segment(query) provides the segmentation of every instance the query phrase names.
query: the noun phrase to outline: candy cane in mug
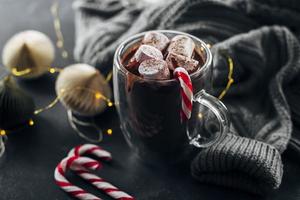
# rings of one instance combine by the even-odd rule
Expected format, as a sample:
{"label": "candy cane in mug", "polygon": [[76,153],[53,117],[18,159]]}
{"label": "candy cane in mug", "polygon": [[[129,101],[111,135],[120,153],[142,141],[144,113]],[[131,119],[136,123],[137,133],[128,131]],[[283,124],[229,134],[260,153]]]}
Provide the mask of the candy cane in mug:
{"label": "candy cane in mug", "polygon": [[180,87],[181,99],[182,99],[181,104],[181,120],[184,121],[190,118],[191,117],[193,96],[193,88],[191,80],[189,75],[187,71],[182,67],[179,67],[174,70],[174,77],[179,81],[180,85],[181,89]]}

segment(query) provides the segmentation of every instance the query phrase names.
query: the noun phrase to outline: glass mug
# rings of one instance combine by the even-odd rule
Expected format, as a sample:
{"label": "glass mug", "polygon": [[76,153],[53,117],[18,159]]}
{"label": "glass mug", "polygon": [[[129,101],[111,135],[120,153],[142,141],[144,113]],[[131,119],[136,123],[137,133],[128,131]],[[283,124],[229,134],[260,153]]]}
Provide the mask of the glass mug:
{"label": "glass mug", "polygon": [[122,131],[128,143],[141,159],[153,162],[165,160],[176,160],[185,152],[190,143],[197,147],[207,147],[222,138],[229,131],[229,120],[226,108],[222,102],[207,93],[211,91],[212,87],[212,55],[210,50],[204,42],[198,38],[189,34],[181,32],[166,30],[158,30],[170,38],[179,34],[189,36],[196,44],[195,50],[199,57],[202,67],[190,75],[193,85],[194,95],[192,113],[191,118],[186,122],[181,122],[180,115],[181,103],[180,86],[177,80],[173,79],[169,80],[154,80],[144,79],[128,71],[124,66],[126,62],[134,53],[146,32],[134,35],[120,44],[115,53],[114,59],[113,74],[114,96],[117,110],[119,115]]}

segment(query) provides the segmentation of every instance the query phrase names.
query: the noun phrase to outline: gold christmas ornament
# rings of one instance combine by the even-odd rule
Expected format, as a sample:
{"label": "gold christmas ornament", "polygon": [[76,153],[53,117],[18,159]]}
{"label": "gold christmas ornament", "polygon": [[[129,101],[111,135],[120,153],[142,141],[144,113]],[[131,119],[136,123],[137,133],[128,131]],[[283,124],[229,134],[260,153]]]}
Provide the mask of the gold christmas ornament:
{"label": "gold christmas ornament", "polygon": [[51,65],[54,59],[55,53],[54,47],[51,41],[48,36],[43,33],[37,31],[31,30],[21,32],[13,36],[6,44],[3,49],[2,56],[3,64],[10,70],[13,75],[18,76],[24,78],[33,78],[38,77],[42,75],[47,72]]}
{"label": "gold christmas ornament", "polygon": [[112,95],[111,89],[109,85],[102,74],[98,70],[91,66],[86,64],[75,64],[67,67],[62,70],[59,75],[56,82],[56,92],[59,99],[64,106],[71,111],[80,115],[87,116],[92,116],[100,113],[104,111],[107,106],[112,106],[110,99]]}

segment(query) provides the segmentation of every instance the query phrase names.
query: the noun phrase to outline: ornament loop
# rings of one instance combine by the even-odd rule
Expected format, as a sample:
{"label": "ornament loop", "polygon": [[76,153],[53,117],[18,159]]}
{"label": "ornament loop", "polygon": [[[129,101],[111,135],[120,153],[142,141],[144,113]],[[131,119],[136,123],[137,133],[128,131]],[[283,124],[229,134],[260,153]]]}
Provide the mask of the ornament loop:
{"label": "ornament loop", "polygon": [[[78,135],[79,136],[87,141],[95,143],[101,142],[103,138],[103,133],[102,129],[97,126],[94,122],[91,123],[82,121],[75,117],[72,112],[71,110],[67,110],[68,119],[71,126],[76,132]],[[83,132],[79,130],[78,125],[81,126],[89,127],[93,127],[97,130],[99,134],[97,139],[94,139],[87,136]]]}

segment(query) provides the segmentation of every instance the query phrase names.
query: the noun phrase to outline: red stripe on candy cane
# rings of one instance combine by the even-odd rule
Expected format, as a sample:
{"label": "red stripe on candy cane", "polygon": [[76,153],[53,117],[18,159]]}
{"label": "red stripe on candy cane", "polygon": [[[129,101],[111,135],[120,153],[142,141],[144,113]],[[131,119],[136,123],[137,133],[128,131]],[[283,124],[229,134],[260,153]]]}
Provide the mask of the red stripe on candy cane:
{"label": "red stripe on candy cane", "polygon": [[187,87],[191,90],[193,89],[190,77],[187,71],[183,68],[177,68],[177,70],[175,70],[179,73],[178,74],[183,81],[183,83],[185,83]]}
{"label": "red stripe on candy cane", "polygon": [[187,93],[181,92],[182,101],[183,101],[185,106],[190,110],[192,110],[192,105],[191,101],[187,95],[185,94]]}
{"label": "red stripe on candy cane", "polygon": [[193,93],[193,88],[192,83],[190,77],[188,73],[184,68],[180,67],[179,67],[174,70],[174,74],[175,78],[179,81],[180,85],[180,92],[182,101],[181,104],[181,112],[180,110],[181,120],[182,122],[188,120],[191,116],[192,107]]}

